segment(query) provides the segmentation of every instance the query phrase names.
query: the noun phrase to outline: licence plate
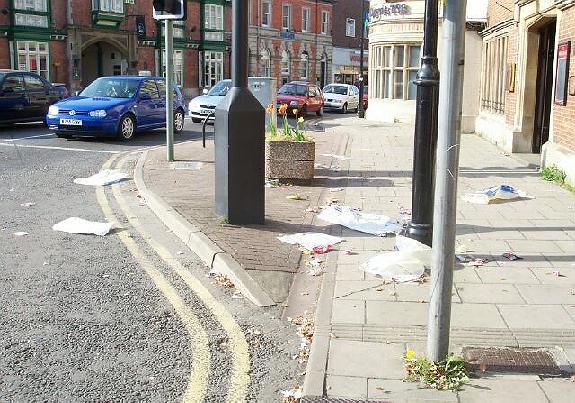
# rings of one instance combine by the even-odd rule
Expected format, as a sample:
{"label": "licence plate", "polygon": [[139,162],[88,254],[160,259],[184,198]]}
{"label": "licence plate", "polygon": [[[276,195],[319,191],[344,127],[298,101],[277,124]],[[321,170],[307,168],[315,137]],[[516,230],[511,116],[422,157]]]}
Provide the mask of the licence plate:
{"label": "licence plate", "polygon": [[76,119],[60,118],[59,122],[62,126],[63,125],[82,126],[82,120]]}

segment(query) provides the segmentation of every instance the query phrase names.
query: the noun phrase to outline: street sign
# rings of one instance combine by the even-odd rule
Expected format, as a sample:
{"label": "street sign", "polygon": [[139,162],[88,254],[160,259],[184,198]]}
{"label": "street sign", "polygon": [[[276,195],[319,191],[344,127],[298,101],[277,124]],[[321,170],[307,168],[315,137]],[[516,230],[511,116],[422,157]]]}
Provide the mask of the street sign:
{"label": "street sign", "polygon": [[157,20],[185,20],[187,15],[186,10],[186,0],[153,0],[153,18]]}

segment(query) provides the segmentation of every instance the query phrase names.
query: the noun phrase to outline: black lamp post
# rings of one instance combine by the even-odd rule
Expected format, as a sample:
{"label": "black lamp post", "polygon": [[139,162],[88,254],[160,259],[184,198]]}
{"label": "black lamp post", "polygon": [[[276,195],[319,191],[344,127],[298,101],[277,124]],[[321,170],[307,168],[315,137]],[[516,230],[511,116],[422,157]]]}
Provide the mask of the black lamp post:
{"label": "black lamp post", "polygon": [[430,246],[432,242],[432,236],[434,201],[434,175],[437,141],[437,122],[439,87],[439,75],[437,55],[438,21],[438,0],[425,0],[425,9],[423,55],[421,61],[421,67],[414,82],[417,87],[414,150],[413,176],[412,193],[412,221],[407,230],[408,236]]}
{"label": "black lamp post", "polygon": [[361,31],[360,54],[360,68],[359,81],[359,94],[358,117],[361,118],[365,118],[365,112],[363,100],[364,92],[364,77],[363,73],[364,67],[364,46],[365,42],[366,18],[366,4],[369,5],[369,2],[362,0],[362,22]]}
{"label": "black lamp post", "polygon": [[264,186],[264,175],[265,110],[248,88],[248,8],[243,0],[233,0],[232,11],[232,87],[223,101],[215,109],[215,195],[216,213],[223,216],[232,224],[264,224]]}

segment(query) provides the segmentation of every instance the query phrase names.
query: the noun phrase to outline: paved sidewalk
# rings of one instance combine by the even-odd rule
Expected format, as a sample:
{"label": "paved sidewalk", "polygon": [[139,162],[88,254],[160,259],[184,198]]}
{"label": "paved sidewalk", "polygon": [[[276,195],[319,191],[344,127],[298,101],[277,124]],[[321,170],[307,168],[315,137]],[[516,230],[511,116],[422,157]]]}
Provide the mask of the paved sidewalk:
{"label": "paved sidewalk", "polygon": [[[458,244],[472,257],[489,259],[483,267],[458,266],[454,277],[451,351],[458,352],[467,345],[491,346],[550,347],[564,370],[575,370],[575,195],[538,177],[537,167],[503,153],[499,149],[475,135],[464,135],[462,144],[459,194],[505,183],[523,190],[536,198],[489,205],[477,205],[458,200]],[[496,376],[488,372],[458,394],[418,389],[417,385],[401,382],[404,375],[400,356],[409,348],[424,355],[425,347],[429,284],[382,284],[381,280],[360,270],[359,265],[381,251],[392,250],[395,242],[394,237],[380,238],[344,229],[341,235],[347,240],[343,249],[352,249],[356,255],[347,255],[342,251],[329,261],[316,316],[316,327],[304,390],[305,395],[413,402],[417,401],[506,402],[513,400],[533,402],[574,402],[575,384],[566,379],[541,379],[536,376]],[[346,155],[350,157],[349,170],[341,173],[347,180],[343,197],[345,204],[367,212],[399,217],[400,210],[411,208],[411,178],[413,139],[413,127],[409,125],[380,126],[369,129],[359,127],[349,118],[348,133],[350,138]],[[505,252],[513,252],[524,259],[511,262],[500,256]]]}

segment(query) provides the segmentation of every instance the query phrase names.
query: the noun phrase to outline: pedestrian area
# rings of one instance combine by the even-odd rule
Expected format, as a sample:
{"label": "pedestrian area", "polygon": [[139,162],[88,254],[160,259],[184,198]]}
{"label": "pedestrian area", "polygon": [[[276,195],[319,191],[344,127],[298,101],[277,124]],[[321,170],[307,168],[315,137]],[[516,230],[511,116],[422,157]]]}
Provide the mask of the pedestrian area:
{"label": "pedestrian area", "polygon": [[[548,347],[563,371],[575,370],[575,194],[540,178],[537,166],[513,155],[507,155],[490,143],[474,135],[462,135],[457,211],[457,252],[462,260],[476,262],[458,264],[454,277],[450,351],[458,353],[466,346]],[[501,374],[488,369],[458,393],[420,389],[417,384],[401,382],[405,375],[401,357],[408,348],[425,355],[426,330],[429,293],[429,281],[393,284],[361,271],[360,266],[377,253],[394,250],[395,237],[378,237],[342,228],[340,234],[345,240],[337,254],[329,255],[316,315],[316,327],[304,390],[304,395],[390,401],[485,402],[571,402],[575,401],[575,384],[568,377],[552,378],[528,374]],[[411,179],[413,144],[413,126],[403,124],[366,126],[350,118],[333,130],[345,130],[349,137],[346,155],[350,159],[342,163],[339,181],[348,180],[338,198],[345,204],[365,212],[397,217],[411,209]],[[462,200],[463,194],[506,183],[520,189],[532,197],[485,205],[473,204]],[[501,255],[510,252],[521,259],[511,260]]]}

